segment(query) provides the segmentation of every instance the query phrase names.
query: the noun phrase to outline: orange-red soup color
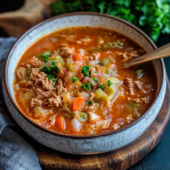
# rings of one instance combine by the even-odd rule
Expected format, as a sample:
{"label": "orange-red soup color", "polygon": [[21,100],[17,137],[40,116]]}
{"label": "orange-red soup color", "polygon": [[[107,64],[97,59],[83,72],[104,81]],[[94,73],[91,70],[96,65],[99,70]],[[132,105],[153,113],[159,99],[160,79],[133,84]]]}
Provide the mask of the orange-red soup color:
{"label": "orange-red soup color", "polygon": [[153,67],[150,62],[123,70],[120,66],[127,61],[145,54],[145,51],[131,40],[124,36],[113,31],[101,28],[85,27],[74,27],[55,32],[40,39],[31,46],[24,54],[21,58],[16,68],[14,85],[15,97],[18,105],[25,115],[41,126],[47,129],[58,132],[81,135],[88,135],[117,130],[131,123],[140,117],[150,106],[155,96],[157,85],[157,78]]}

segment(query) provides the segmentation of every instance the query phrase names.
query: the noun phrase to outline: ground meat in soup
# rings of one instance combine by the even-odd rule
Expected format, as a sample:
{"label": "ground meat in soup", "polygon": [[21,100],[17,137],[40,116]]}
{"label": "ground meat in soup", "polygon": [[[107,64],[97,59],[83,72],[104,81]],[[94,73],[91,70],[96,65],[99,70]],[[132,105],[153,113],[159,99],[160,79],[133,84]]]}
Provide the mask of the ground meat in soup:
{"label": "ground meat in soup", "polygon": [[80,135],[89,135],[102,133],[117,130],[131,123],[143,115],[146,110],[150,107],[156,94],[157,86],[157,81],[154,69],[151,62],[122,70],[121,65],[129,60],[145,54],[144,50],[130,39],[113,31],[101,28],[83,27],[75,27],[58,31],[51,34],[40,39],[27,50],[21,58],[16,68],[14,85],[15,97],[18,105],[25,115],[35,122],[45,128],[58,132]]}

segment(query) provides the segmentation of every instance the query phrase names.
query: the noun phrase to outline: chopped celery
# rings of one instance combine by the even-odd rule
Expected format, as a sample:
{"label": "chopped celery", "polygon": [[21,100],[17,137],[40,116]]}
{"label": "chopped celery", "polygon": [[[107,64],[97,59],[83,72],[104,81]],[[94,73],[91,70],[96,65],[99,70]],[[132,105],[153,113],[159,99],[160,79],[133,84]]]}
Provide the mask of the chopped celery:
{"label": "chopped celery", "polygon": [[122,81],[114,77],[111,77],[107,78],[106,83],[107,81],[107,84],[110,79],[112,83],[115,84],[119,85],[123,82]]}
{"label": "chopped celery", "polygon": [[104,91],[107,95],[110,101],[112,101],[116,99],[119,94],[119,91],[117,87],[112,84],[111,86],[106,85]]}
{"label": "chopped celery", "polygon": [[43,57],[47,56],[48,54],[48,56],[51,55],[51,51],[45,51],[41,53],[36,56],[40,59]]}
{"label": "chopped celery", "polygon": [[34,107],[33,111],[34,113],[34,115],[36,118],[42,116],[42,112],[40,111],[38,107]]}
{"label": "chopped celery", "polygon": [[78,79],[74,84],[75,86],[76,84],[78,88],[73,91],[73,94],[77,96],[82,85],[82,84]]}
{"label": "chopped celery", "polygon": [[126,103],[126,107],[130,110],[134,110],[142,106],[142,105],[137,103],[131,102],[127,104]]}
{"label": "chopped celery", "polygon": [[79,114],[82,119],[86,121],[87,119],[87,113],[83,112],[79,112]]}
{"label": "chopped celery", "polygon": [[50,59],[48,58],[50,54],[51,56],[51,51],[45,51],[41,53],[36,56],[37,57],[41,60],[44,60],[46,62]]}
{"label": "chopped celery", "polygon": [[72,63],[70,63],[68,67],[70,68],[68,69],[72,72],[75,72],[75,70]]}
{"label": "chopped celery", "polygon": [[22,86],[23,86],[28,82],[26,80],[22,80],[18,82],[20,83],[19,84]]}
{"label": "chopped celery", "polygon": [[105,66],[106,66],[110,63],[109,60],[110,59],[104,58],[100,60],[100,63],[104,65]]}
{"label": "chopped celery", "polygon": [[32,69],[33,68],[29,67],[26,69],[27,75],[27,76],[31,76]]}
{"label": "chopped celery", "polygon": [[88,117],[87,113],[83,112],[75,111],[75,118],[79,121],[83,123],[83,122],[87,121]]}
{"label": "chopped celery", "polygon": [[97,89],[94,93],[95,97],[94,95],[94,99],[95,101],[100,103],[101,102],[105,102],[108,107],[110,103],[109,100],[109,99],[107,95],[103,90],[99,88],[100,89]]}
{"label": "chopped celery", "polygon": [[115,42],[110,42],[101,46],[102,47],[96,48],[92,48],[91,51],[103,51],[109,49],[115,48],[119,48],[119,49],[123,48],[123,43],[122,43],[118,40]]}
{"label": "chopped celery", "polygon": [[50,62],[51,61],[55,61],[56,63],[60,63],[63,68],[65,65],[65,63],[63,59],[60,55],[56,55],[58,56],[49,57]]}
{"label": "chopped celery", "polygon": [[70,109],[68,108],[68,104],[64,104],[60,110],[64,110],[70,112]]}
{"label": "chopped celery", "polygon": [[70,111],[69,107],[68,109],[68,104],[64,104],[62,107],[61,109],[60,107],[60,110],[68,112],[69,113],[65,113],[64,116],[70,118],[74,118],[75,117],[75,113],[72,111]]}
{"label": "chopped celery", "polygon": [[82,85],[82,84],[78,79],[74,84],[75,85],[77,85],[80,89]]}
{"label": "chopped celery", "polygon": [[146,75],[146,71],[143,69],[139,70],[137,70],[136,73],[137,78],[140,79],[145,73]]}

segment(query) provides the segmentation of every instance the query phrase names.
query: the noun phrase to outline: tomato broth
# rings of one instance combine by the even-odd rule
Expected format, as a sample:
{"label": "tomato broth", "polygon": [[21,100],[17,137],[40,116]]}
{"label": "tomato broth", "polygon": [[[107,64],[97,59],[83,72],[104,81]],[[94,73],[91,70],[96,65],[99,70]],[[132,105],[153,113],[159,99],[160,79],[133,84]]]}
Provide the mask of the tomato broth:
{"label": "tomato broth", "polygon": [[155,71],[151,62],[124,69],[120,67],[127,61],[140,56],[146,53],[140,46],[128,38],[114,31],[102,28],[86,27],[73,27],[54,32],[40,39],[31,46],[22,56],[15,70],[15,79],[13,86],[17,103],[20,108],[26,116],[36,123],[45,128],[58,132],[81,135],[87,135],[96,134],[119,129],[131,123],[140,117],[151,105],[155,97],[157,86],[157,80]]}

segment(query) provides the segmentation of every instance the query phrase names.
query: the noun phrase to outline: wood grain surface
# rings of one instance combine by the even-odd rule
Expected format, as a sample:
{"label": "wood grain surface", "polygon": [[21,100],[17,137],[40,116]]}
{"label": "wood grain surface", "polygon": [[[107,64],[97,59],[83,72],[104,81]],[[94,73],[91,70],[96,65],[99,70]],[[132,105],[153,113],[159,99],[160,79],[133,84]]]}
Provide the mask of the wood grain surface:
{"label": "wood grain surface", "polygon": [[170,107],[170,96],[169,81],[167,87],[166,92],[166,94],[163,105],[157,117],[145,133],[136,140],[130,144],[120,149],[110,152],[102,154],[94,155],[85,155],[87,156],[74,155],[63,153],[56,151],[53,150],[39,144],[33,145],[33,146],[36,151],[39,158],[40,163],[43,169],[48,170],[58,169],[56,170],[65,169],[71,169],[76,170],[74,169],[89,170],[95,169],[108,170],[124,170],[128,168],[136,163],[146,156],[159,142],[162,136],[166,126],[169,119]]}
{"label": "wood grain surface", "polygon": [[1,13],[0,16],[0,27],[3,28],[8,35],[11,36],[19,37],[30,28],[35,25],[41,22],[50,17],[50,15],[49,4],[55,1],[56,0],[25,0],[25,1],[22,7],[19,9],[15,11]]}

